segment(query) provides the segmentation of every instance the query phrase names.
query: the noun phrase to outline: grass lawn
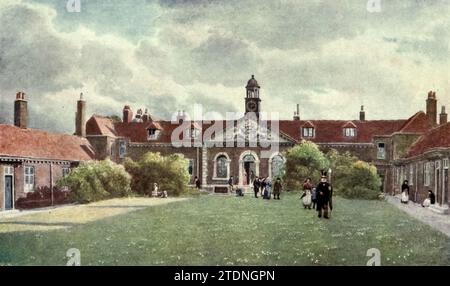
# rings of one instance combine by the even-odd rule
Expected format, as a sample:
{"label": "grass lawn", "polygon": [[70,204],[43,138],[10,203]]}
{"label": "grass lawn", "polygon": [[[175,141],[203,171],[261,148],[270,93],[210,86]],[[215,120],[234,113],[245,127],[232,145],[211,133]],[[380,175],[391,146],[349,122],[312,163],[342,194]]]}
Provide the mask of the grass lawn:
{"label": "grass lawn", "polygon": [[[317,219],[315,211],[302,209],[297,194],[284,194],[281,201],[256,199],[249,196],[243,198],[207,196],[157,205],[145,205],[127,212],[118,212],[112,216],[99,216],[97,220],[76,221],[73,208],[82,208],[87,206],[79,206],[59,210],[58,218],[65,217],[63,228],[53,229],[24,229],[23,225],[30,223],[52,224],[49,215],[41,214],[33,219],[28,216],[7,219],[20,222],[16,229],[0,218],[0,265],[66,265],[66,251],[70,248],[78,248],[81,253],[81,265],[365,265],[369,259],[366,255],[368,248],[378,248],[381,252],[381,265],[449,265],[450,240],[442,234],[419,222],[385,202],[373,201],[357,201],[334,198],[334,209],[331,220]],[[126,202],[116,208],[126,207]],[[164,199],[140,199],[152,201]],[[77,222],[71,223],[71,218]]]}

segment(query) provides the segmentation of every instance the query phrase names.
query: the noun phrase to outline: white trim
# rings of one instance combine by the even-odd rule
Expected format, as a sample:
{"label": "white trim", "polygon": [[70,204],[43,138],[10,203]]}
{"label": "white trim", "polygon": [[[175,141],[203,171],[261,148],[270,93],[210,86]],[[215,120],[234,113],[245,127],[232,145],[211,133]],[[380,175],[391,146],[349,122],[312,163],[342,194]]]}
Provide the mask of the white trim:
{"label": "white trim", "polygon": [[252,155],[255,159],[255,176],[259,177],[259,171],[260,161],[258,156],[256,152],[255,151],[247,150],[242,152],[239,158],[239,173],[238,175],[239,179],[239,183],[237,183],[241,186],[245,184],[243,184],[243,179],[244,175],[243,172],[244,170],[243,165],[244,163],[243,158],[247,155]]}
{"label": "white trim", "polygon": [[[24,176],[23,181],[24,179],[24,193],[28,193],[33,192],[35,188],[36,176],[36,170],[35,166],[31,166],[25,165],[23,167],[23,172]],[[26,168],[32,168],[33,170],[33,181],[32,190],[28,190],[27,185],[31,185],[29,184],[27,184],[26,181],[27,174],[26,173]]]}
{"label": "white trim", "polygon": [[[220,152],[216,154],[213,160],[213,175],[212,180],[221,180],[228,181],[228,180],[230,176],[231,169],[230,164],[231,166],[231,160],[229,156],[226,152]],[[225,156],[227,160],[227,175],[225,178],[221,178],[217,177],[217,158],[221,156]]]}
{"label": "white trim", "polygon": [[272,175],[272,161],[275,156],[280,156],[282,159],[284,164],[285,162],[286,164],[286,160],[284,156],[279,152],[275,152],[270,156],[268,164],[269,168],[268,170],[269,178],[272,178],[273,180]]}

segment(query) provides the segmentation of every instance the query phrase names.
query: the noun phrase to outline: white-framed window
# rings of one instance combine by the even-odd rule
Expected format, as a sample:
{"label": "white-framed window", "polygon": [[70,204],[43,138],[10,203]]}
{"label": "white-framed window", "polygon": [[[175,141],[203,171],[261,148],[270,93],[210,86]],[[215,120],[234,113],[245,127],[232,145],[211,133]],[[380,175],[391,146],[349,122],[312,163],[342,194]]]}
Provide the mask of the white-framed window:
{"label": "white-framed window", "polygon": [[26,192],[30,192],[34,191],[35,179],[35,168],[32,166],[25,166],[24,171],[25,182],[24,187],[24,191]]}
{"label": "white-framed window", "polygon": [[62,176],[65,177],[69,175],[71,170],[69,167],[63,167],[62,170]]}
{"label": "white-framed window", "polygon": [[126,156],[127,152],[127,146],[125,141],[120,141],[119,144],[119,156],[120,158],[124,158]]}
{"label": "white-framed window", "polygon": [[447,158],[443,159],[443,167],[444,169],[448,169],[449,167],[449,160],[450,159]]}
{"label": "white-framed window", "polygon": [[386,158],[385,149],[385,143],[383,142],[379,142],[377,145],[377,159],[384,159]]}
{"label": "white-framed window", "polygon": [[315,131],[313,127],[303,127],[302,130],[302,137],[314,137]]}
{"label": "white-framed window", "polygon": [[428,186],[430,185],[430,181],[431,175],[430,173],[431,169],[430,162],[426,162],[424,165],[424,186]]}
{"label": "white-framed window", "polygon": [[14,167],[10,166],[5,166],[4,169],[5,175],[14,175]]}
{"label": "white-framed window", "polygon": [[190,128],[192,129],[187,129],[186,132],[187,136],[193,139],[197,138],[199,136],[200,132],[200,130],[195,128]]}
{"label": "white-framed window", "polygon": [[435,169],[440,169],[440,161],[436,161],[435,164]]}
{"label": "white-framed window", "polygon": [[152,128],[149,128],[147,131],[147,140],[157,140],[160,132],[160,130]]}
{"label": "white-framed window", "polygon": [[225,153],[219,153],[215,156],[214,161],[214,168],[213,179],[222,179],[224,180],[229,178],[230,174],[230,160],[227,154]]}
{"label": "white-framed window", "polygon": [[349,137],[354,137],[356,134],[356,128],[344,128],[344,136]]}

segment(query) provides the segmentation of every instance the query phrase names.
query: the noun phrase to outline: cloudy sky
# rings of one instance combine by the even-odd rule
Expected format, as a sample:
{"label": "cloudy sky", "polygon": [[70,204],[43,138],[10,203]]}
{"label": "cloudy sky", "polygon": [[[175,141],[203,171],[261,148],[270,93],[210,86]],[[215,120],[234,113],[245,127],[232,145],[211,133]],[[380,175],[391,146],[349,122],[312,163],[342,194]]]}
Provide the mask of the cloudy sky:
{"label": "cloudy sky", "polygon": [[84,92],[88,105],[88,114],[120,115],[124,104],[130,104],[134,110],[147,107],[154,116],[167,119],[179,109],[192,110],[194,103],[203,104],[205,111],[244,111],[245,83],[253,73],[260,84],[263,110],[279,112],[281,118],[291,118],[296,103],[300,104],[302,119],[357,119],[360,105],[365,104],[368,119],[387,119],[406,118],[424,108],[426,93],[436,89],[440,105],[450,105],[449,59],[450,51],[450,0],[379,0],[381,12],[368,12],[366,0],[341,1],[299,0],[129,0],[80,0],[80,12],[67,11],[67,0],[0,0],[0,121],[11,123],[13,118],[13,102],[16,91],[23,90],[29,99],[30,127],[73,133],[75,105],[80,92]]}

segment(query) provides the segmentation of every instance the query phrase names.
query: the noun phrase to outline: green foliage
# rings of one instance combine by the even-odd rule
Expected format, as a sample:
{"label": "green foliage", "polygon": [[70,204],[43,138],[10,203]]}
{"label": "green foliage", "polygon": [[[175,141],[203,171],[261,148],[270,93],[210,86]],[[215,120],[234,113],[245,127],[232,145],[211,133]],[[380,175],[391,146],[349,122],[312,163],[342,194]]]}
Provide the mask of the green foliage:
{"label": "green foliage", "polygon": [[310,177],[315,183],[319,180],[322,170],[327,169],[329,164],[328,160],[325,156],[319,149],[317,145],[309,141],[303,141],[303,142],[289,149],[286,153],[286,158],[284,182],[286,183],[287,189],[294,190],[301,189],[304,179]]}
{"label": "green foliage", "polygon": [[159,152],[157,153],[148,152],[137,161],[133,161],[131,158],[126,158],[124,164],[126,169],[131,175],[133,179],[131,187],[134,192],[145,195],[150,195],[153,190],[154,183],[158,183],[159,191],[167,191],[169,195],[178,195],[182,193],[186,190],[189,180],[189,176],[187,168],[188,162],[182,154],[174,154],[167,156],[162,156]]}
{"label": "green foliage", "polygon": [[377,173],[376,167],[368,163],[361,161],[356,161],[349,166],[347,171],[342,172],[339,176],[332,175],[336,178],[334,182],[336,193],[346,198],[370,199],[372,200],[379,199],[380,193],[381,181]]}
{"label": "green foliage", "polygon": [[61,187],[66,186],[70,189],[70,198],[75,201],[82,203],[87,203],[110,198],[127,196],[131,194],[131,190],[130,186],[131,180],[131,176],[127,173],[122,165],[116,164],[109,160],[105,160],[101,161],[94,161],[83,164],[71,171],[69,175],[60,179],[56,184]]}

